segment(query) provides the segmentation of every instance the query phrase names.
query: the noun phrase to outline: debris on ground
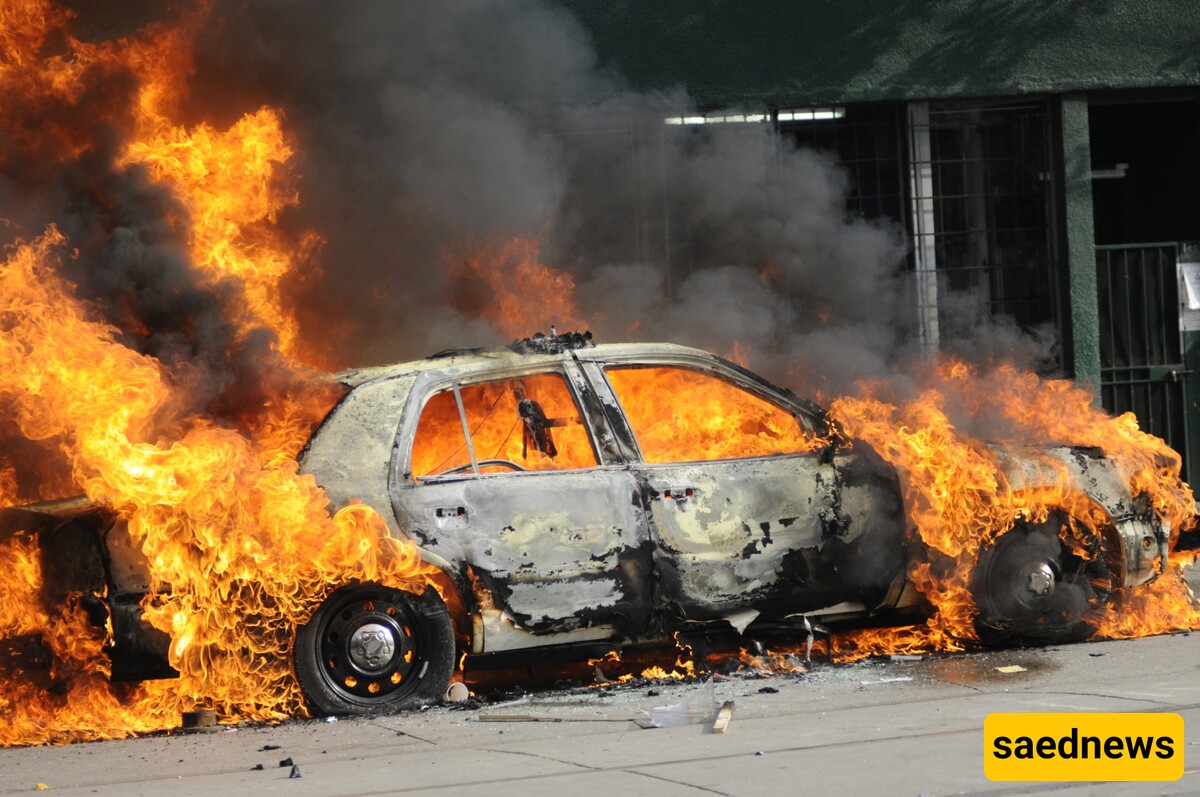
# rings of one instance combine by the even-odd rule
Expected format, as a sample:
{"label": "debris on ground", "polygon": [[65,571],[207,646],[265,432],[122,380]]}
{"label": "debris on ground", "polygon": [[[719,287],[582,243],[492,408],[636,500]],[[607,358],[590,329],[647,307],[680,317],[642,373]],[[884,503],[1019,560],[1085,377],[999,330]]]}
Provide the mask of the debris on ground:
{"label": "debris on ground", "polygon": [[485,722],[577,722],[592,721],[625,722],[645,720],[648,716],[646,712],[640,711],[635,713],[533,713],[517,714],[503,713],[479,714],[478,721]]}
{"label": "debris on ground", "polygon": [[666,706],[652,708],[649,724],[654,727],[675,727],[707,721],[718,708],[712,679],[708,679],[702,687],[699,694],[687,700]]}
{"label": "debris on ground", "polygon": [[732,719],[735,705],[734,701],[726,701],[717,711],[709,731],[714,734],[721,734],[725,733]]}
{"label": "debris on ground", "polygon": [[181,713],[181,725],[180,730],[185,733],[212,732],[219,729],[216,717],[215,711],[211,709],[199,709],[194,711],[186,711]]}
{"label": "debris on ground", "polygon": [[1026,668],[1019,665],[1008,665],[994,668],[996,671],[1007,674],[1026,672]]}
{"label": "debris on ground", "polygon": [[466,684],[459,681],[454,681],[447,688],[444,697],[444,701],[448,703],[462,703],[467,701],[471,697],[470,692]]}
{"label": "debris on ground", "polygon": [[885,677],[877,680],[863,681],[859,681],[862,686],[891,683],[914,681],[913,676],[901,676],[899,677]]}

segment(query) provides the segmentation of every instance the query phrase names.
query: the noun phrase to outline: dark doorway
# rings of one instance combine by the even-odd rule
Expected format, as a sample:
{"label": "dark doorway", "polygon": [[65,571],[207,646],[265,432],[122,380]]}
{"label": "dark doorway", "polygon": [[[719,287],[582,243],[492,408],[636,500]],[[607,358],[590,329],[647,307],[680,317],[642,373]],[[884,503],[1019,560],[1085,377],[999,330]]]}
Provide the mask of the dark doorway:
{"label": "dark doorway", "polygon": [[1193,479],[1200,467],[1200,312],[1191,299],[1184,301],[1179,273],[1178,263],[1195,263],[1200,230],[1200,101],[1190,98],[1171,101],[1106,103],[1093,101],[1089,109],[1093,201],[1099,288],[1099,317],[1101,329],[1101,396],[1105,408],[1114,413],[1134,411],[1143,430],[1162,438],[1184,457],[1184,477]]}
{"label": "dark doorway", "polygon": [[1122,104],[1092,104],[1089,109],[1096,243],[1101,245],[1200,240],[1200,103],[1193,99],[1184,101]]}

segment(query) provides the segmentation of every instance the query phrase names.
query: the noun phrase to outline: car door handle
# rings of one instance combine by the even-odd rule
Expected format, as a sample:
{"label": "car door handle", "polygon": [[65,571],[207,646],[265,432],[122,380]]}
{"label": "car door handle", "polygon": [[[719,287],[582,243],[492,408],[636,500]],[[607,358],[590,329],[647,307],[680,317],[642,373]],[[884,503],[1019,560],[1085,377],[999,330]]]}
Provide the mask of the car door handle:
{"label": "car door handle", "polygon": [[427,516],[431,518],[434,525],[441,530],[466,529],[469,524],[469,509],[464,505],[455,505],[453,506],[435,506],[426,510]]}

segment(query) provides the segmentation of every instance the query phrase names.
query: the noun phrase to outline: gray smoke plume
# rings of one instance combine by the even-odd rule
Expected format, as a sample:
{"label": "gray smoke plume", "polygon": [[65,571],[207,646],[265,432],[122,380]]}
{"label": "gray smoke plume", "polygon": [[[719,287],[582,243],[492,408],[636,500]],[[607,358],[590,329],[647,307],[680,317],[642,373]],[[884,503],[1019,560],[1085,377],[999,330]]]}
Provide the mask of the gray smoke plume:
{"label": "gray smoke plume", "polygon": [[[281,108],[296,145],[301,205],[286,212],[282,222],[295,233],[314,229],[326,240],[318,261],[286,285],[308,339],[327,341],[330,361],[345,366],[411,359],[446,347],[507,342],[478,312],[478,304],[452,275],[452,254],[468,242],[539,236],[543,264],[573,274],[582,321],[604,340],[673,340],[729,354],[736,343],[755,367],[805,393],[829,396],[852,389],[856,379],[891,375],[900,359],[918,355],[905,264],[906,246],[900,227],[853,218],[847,211],[848,176],[825,155],[798,149],[763,124],[701,129],[663,125],[663,119],[694,107],[682,89],[650,94],[630,90],[618,71],[601,66],[584,28],[552,0],[441,0],[431,3],[366,0],[341,5],[309,0],[216,0],[211,24],[199,42],[188,113],[222,126],[263,105]],[[249,367],[216,368],[223,345],[219,289],[199,296],[174,289],[189,282],[171,231],[134,213],[119,235],[102,236],[103,285],[85,278],[92,295],[132,291],[140,318],[194,317],[183,338],[166,323],[145,347],[200,365],[213,386],[242,382],[266,354],[256,348],[241,358]],[[957,351],[971,355],[980,341],[1000,340],[1037,358],[1046,347],[986,320],[980,335],[966,301]],[[122,174],[137,211],[160,200],[134,174]],[[137,0],[125,4],[131,26],[169,12]],[[79,3],[83,22],[112,36],[112,16],[89,15]],[[530,317],[531,334],[563,319]]]}
{"label": "gray smoke plume", "polygon": [[[542,263],[573,274],[583,320],[604,340],[667,339],[728,353],[736,342],[760,369],[814,381],[821,392],[836,392],[863,375],[882,375],[912,337],[903,271],[905,246],[899,229],[851,218],[846,211],[847,177],[826,156],[796,149],[762,124],[710,131],[663,125],[663,119],[693,107],[682,90],[649,95],[628,90],[619,75],[599,67],[587,34],[569,13],[546,0],[451,0],[434,4],[357,2],[347,6],[297,0],[260,0],[220,7],[224,24],[202,43],[192,95],[195,107],[249,110],[264,104],[285,108],[287,127],[296,135],[302,204],[286,216],[295,229],[316,229],[324,236],[323,271],[293,286],[305,329],[333,330],[336,362],[395,361],[453,346],[507,341],[452,297],[446,254],[464,241],[540,235]],[[560,319],[530,318],[529,333],[541,329]]]}

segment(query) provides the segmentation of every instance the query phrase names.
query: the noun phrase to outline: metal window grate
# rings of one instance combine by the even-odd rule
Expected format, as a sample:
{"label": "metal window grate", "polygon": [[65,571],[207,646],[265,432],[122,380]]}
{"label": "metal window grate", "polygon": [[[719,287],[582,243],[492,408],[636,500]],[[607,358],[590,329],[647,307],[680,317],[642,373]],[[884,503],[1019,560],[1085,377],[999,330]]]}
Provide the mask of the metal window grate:
{"label": "metal window grate", "polygon": [[1101,397],[1104,408],[1115,414],[1134,412],[1143,430],[1162,438],[1176,451],[1185,452],[1187,434],[1184,402],[1184,385],[1179,376],[1184,372],[1178,314],[1179,303],[1175,244],[1149,244],[1133,246],[1097,246],[1097,261],[1101,362]]}
{"label": "metal window grate", "polygon": [[[910,136],[928,136],[926,156],[913,155],[915,169],[926,169],[931,176],[933,228],[916,231],[916,247],[928,246],[934,254],[939,286],[970,296],[979,317],[1008,315],[1025,329],[1044,324],[1060,325],[1054,219],[1054,182],[1047,103],[987,106],[974,103],[931,103],[920,119],[926,130],[910,130]],[[957,302],[958,318],[940,317],[940,325],[953,337],[956,324],[971,323],[971,317],[962,318],[963,303]],[[932,237],[932,248],[923,238]]]}
{"label": "metal window grate", "polygon": [[795,113],[790,121],[779,115],[778,127],[780,134],[800,147],[814,149],[828,153],[850,173],[851,191],[848,201],[851,210],[864,218],[903,221],[905,217],[905,194],[901,148],[903,137],[900,106],[893,104],[872,104],[868,105],[852,105],[835,109],[843,115],[805,118]]}

